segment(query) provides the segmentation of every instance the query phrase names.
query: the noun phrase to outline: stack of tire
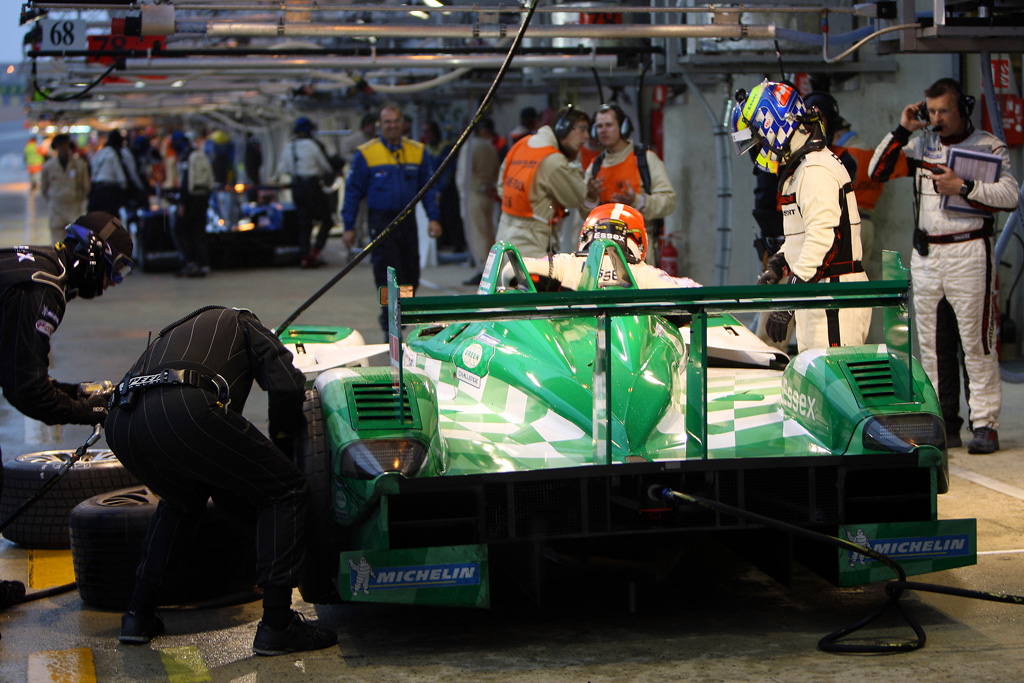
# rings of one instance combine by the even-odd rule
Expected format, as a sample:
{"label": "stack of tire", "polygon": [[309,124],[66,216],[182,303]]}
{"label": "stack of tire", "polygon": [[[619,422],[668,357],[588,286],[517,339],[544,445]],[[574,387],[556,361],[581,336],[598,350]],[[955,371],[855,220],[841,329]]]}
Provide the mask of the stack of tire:
{"label": "stack of tire", "polygon": [[[135,583],[135,573],[141,557],[143,543],[149,522],[160,500],[145,486],[136,486],[96,496],[82,502],[72,510],[70,521],[71,552],[79,593],[85,604],[104,609],[123,610],[128,606]],[[160,606],[185,605],[237,596],[242,601],[253,599],[256,571],[255,533],[253,527],[246,527],[214,506],[211,500],[192,537],[179,539],[158,598]]]}
{"label": "stack of tire", "polygon": [[[111,451],[95,449],[87,451],[50,490],[20,515],[4,532],[4,536],[11,541],[26,548],[65,549],[70,547],[69,528],[70,513],[77,504],[95,495],[138,484],[137,480],[124,468]],[[19,507],[36,493],[74,454],[66,451],[53,450],[22,455],[3,463],[3,492],[0,501],[0,519],[7,520]]]}

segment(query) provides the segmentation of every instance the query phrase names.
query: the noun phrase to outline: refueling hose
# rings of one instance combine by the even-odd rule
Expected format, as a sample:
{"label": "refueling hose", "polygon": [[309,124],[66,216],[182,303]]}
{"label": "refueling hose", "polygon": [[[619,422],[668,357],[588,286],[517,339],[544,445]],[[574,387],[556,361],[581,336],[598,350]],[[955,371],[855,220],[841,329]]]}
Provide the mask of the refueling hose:
{"label": "refueling hose", "polygon": [[473,117],[447,155],[431,177],[395,219],[331,279],[293,312],[275,331],[278,337],[307,309],[346,275],[384,240],[396,226],[402,222],[414,209],[427,192],[444,174],[447,169],[456,158],[459,152],[492,102],[498,88],[508,70],[517,51],[538,4],[539,0],[532,0],[502,64]]}
{"label": "refueling hose", "polygon": [[[910,615],[899,602],[904,590],[915,590],[1020,605],[1024,605],[1024,596],[968,590],[933,584],[907,581],[903,568],[893,559],[864,546],[836,537],[807,529],[744,510],[716,501],[676,491],[655,484],[647,490],[650,500],[668,502],[674,498],[714,511],[721,512],[788,533],[817,543],[821,543],[864,555],[884,564],[894,571],[900,579],[885,584],[887,599],[883,606],[860,621],[825,636],[819,640],[818,647],[824,651],[834,653],[861,653],[890,654],[913,651],[925,647],[926,635],[919,622]],[[838,643],[837,641],[859,630],[879,618],[891,608],[895,609],[915,633],[916,639],[883,643]]]}

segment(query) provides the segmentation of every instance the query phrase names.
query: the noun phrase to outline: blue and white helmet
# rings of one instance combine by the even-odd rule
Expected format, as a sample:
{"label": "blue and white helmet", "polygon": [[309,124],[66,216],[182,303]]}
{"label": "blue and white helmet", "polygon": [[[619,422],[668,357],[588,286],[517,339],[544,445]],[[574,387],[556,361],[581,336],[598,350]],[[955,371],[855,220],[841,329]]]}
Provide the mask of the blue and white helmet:
{"label": "blue and white helmet", "polygon": [[740,155],[756,147],[761,148],[754,162],[760,168],[771,173],[777,173],[779,164],[789,153],[789,142],[799,126],[805,121],[806,109],[803,101],[793,86],[769,81],[766,79],[747,95],[741,91],[737,95],[737,102],[731,114],[732,137]]}

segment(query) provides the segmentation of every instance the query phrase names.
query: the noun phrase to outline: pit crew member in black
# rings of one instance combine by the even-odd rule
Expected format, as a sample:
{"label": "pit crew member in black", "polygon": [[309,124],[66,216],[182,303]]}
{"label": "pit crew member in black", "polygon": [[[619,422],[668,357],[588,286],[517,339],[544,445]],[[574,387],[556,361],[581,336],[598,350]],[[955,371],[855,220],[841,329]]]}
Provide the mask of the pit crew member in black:
{"label": "pit crew member in black", "polygon": [[[0,383],[4,396],[12,406],[27,416],[51,424],[102,424],[106,416],[108,395],[85,390],[90,383],[75,385],[58,382],[49,376],[50,338],[62,321],[68,301],[76,297],[89,298],[100,296],[106,288],[120,283],[133,268],[131,239],[117,218],[102,212],[91,212],[68,226],[65,239],[51,247],[27,246],[0,249]],[[0,581],[0,609],[18,602],[25,593],[23,584],[16,581]],[[0,491],[3,476],[0,468]]]}
{"label": "pit crew member in black", "polygon": [[[157,594],[173,548],[197,524],[209,498],[224,509],[255,517],[258,584],[263,592],[263,614],[252,647],[256,654],[271,655],[329,647],[337,641],[333,632],[304,622],[291,608],[291,596],[304,555],[304,529],[307,492],[305,478],[278,444],[290,453],[287,437],[300,427],[305,379],[278,338],[247,310],[207,306],[166,327],[116,387],[106,427],[107,442],[124,466],[155,492],[161,499],[149,526],[132,599],[122,622],[120,642],[145,643],[164,632],[164,623],[156,614]],[[269,426],[274,442],[261,433],[241,414],[254,379],[268,394]]]}

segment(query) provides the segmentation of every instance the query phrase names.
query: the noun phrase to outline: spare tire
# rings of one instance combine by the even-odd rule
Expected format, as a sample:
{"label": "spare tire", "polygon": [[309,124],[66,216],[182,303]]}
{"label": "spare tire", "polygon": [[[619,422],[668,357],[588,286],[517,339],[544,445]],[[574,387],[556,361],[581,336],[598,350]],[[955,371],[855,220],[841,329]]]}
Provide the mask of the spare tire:
{"label": "spare tire", "polygon": [[[123,467],[111,451],[97,449],[86,451],[82,458],[72,466],[54,486],[7,527],[3,535],[10,541],[29,548],[69,548],[69,518],[71,510],[80,502],[95,495],[138,484],[137,479]],[[21,505],[35,494],[73,455],[72,451],[53,450],[21,455],[3,463],[3,491],[0,500],[0,519],[7,520]]]}
{"label": "spare tire", "polygon": [[[75,507],[70,514],[70,546],[78,590],[84,602],[98,608],[124,610],[129,604],[136,580],[135,573],[141,558],[143,540],[159,499],[147,487],[133,487],[89,498]],[[158,599],[160,605],[191,604],[253,589],[256,578],[255,529],[244,526],[216,508],[210,501],[193,537],[176,544],[176,553],[172,555]]]}

